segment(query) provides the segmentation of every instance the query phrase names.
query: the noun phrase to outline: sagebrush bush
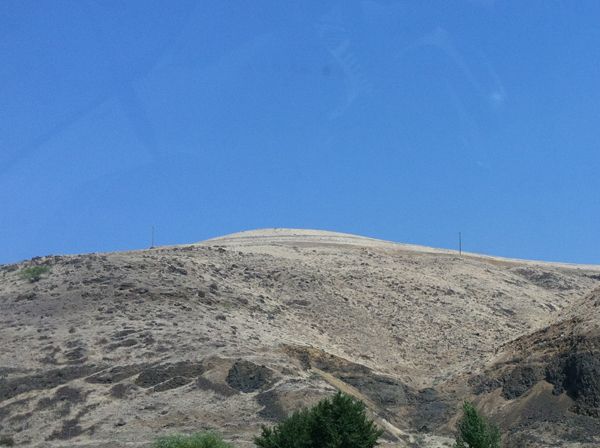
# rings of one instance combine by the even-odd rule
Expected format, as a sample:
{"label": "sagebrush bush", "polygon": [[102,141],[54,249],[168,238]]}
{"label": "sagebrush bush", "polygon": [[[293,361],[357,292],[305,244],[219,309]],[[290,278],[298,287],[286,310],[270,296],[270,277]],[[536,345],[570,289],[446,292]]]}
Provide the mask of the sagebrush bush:
{"label": "sagebrush bush", "polygon": [[21,277],[31,282],[36,282],[40,280],[42,276],[50,271],[50,267],[45,265],[40,265],[36,266],[33,266],[22,269],[20,272]]}
{"label": "sagebrush bush", "polygon": [[199,433],[188,435],[175,434],[158,438],[154,443],[154,448],[233,448],[232,445],[222,440],[222,438],[216,434],[208,432],[203,433]]}
{"label": "sagebrush bush", "polygon": [[264,448],[371,448],[375,446],[383,431],[377,428],[374,422],[367,417],[364,403],[339,392],[332,397],[322,400],[314,408],[297,411],[285,420],[272,428],[263,427],[261,435],[254,440],[257,447]]}
{"label": "sagebrush bush", "polygon": [[13,447],[15,444],[14,439],[11,437],[7,435],[2,435],[4,436],[0,436],[0,446]]}
{"label": "sagebrush bush", "polygon": [[471,403],[465,402],[463,405],[463,415],[458,426],[458,435],[457,433],[455,448],[500,448],[501,438],[499,430],[496,426],[487,420],[484,416],[480,415]]}

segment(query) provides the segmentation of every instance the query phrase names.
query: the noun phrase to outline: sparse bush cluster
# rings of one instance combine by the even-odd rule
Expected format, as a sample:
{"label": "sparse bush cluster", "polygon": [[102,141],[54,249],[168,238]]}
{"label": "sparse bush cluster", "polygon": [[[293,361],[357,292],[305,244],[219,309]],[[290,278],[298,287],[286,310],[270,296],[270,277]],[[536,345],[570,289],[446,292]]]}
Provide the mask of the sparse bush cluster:
{"label": "sparse bush cluster", "polygon": [[20,271],[20,274],[22,278],[31,282],[36,282],[40,280],[42,276],[50,272],[50,267],[46,265],[35,265],[37,266],[32,266],[25,268]]}
{"label": "sparse bush cluster", "polygon": [[[314,408],[297,411],[285,420],[271,428],[263,427],[261,435],[255,438],[255,445],[260,448],[374,448],[383,431],[377,428],[374,422],[367,417],[365,405],[360,401],[342,393],[338,392],[334,397],[323,399]],[[214,433],[199,433],[191,435],[174,435],[158,438],[154,444],[154,448],[233,448]]]}
{"label": "sparse bush cluster", "polygon": [[[262,433],[253,441],[258,448],[372,448],[378,444],[378,439],[383,433],[367,415],[365,406],[362,402],[338,391],[333,397],[322,400],[313,408],[297,411],[280,423],[271,428],[263,427]],[[465,402],[463,406],[463,416],[458,425],[458,432],[454,448],[500,448],[500,431],[484,417],[480,415],[472,404]],[[190,435],[174,435],[158,438],[154,444],[154,448],[234,448],[215,433],[198,433]]]}
{"label": "sparse bush cluster", "polygon": [[12,437],[6,435],[2,435],[1,437],[0,435],[0,446],[8,447],[12,447],[16,444],[15,443]]}
{"label": "sparse bush cluster", "polygon": [[162,437],[156,440],[154,444],[154,448],[233,448],[232,445],[223,441],[221,437],[216,434],[207,432],[208,433],[198,433],[190,435],[174,435]]}

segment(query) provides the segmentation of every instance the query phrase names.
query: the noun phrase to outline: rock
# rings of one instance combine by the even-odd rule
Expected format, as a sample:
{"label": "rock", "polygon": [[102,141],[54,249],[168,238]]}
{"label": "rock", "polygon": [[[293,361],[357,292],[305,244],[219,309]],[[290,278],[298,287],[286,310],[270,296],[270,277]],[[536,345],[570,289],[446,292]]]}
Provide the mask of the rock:
{"label": "rock", "polygon": [[226,380],[227,384],[234,389],[246,393],[255,391],[263,387],[269,383],[273,375],[271,370],[264,366],[260,366],[251,362],[244,360],[238,360],[233,364],[228,373]]}

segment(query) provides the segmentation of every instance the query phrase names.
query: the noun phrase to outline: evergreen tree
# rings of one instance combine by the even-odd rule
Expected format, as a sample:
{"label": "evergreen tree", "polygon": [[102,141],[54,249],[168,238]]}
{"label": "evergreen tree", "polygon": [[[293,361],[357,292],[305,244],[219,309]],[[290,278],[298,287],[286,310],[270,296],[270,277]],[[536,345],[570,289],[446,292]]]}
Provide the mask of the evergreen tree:
{"label": "evergreen tree", "polygon": [[500,448],[500,443],[501,439],[499,429],[493,424],[487,420],[484,416],[480,415],[471,403],[465,402],[463,405],[463,416],[459,423],[458,428],[459,431],[456,440],[455,448]]}

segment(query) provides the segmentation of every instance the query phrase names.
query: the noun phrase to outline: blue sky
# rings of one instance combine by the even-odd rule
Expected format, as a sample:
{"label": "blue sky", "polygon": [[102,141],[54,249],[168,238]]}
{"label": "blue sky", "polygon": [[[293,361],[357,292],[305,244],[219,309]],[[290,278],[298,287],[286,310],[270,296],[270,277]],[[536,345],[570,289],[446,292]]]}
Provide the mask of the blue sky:
{"label": "blue sky", "polygon": [[266,227],[296,227],[334,230],[417,244],[453,248],[461,230],[466,250],[514,257],[600,264],[600,3],[596,1],[302,1],[51,1],[3,0],[0,11],[0,264],[40,255],[147,248],[154,225],[157,244],[187,243],[241,230]]}

